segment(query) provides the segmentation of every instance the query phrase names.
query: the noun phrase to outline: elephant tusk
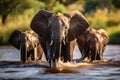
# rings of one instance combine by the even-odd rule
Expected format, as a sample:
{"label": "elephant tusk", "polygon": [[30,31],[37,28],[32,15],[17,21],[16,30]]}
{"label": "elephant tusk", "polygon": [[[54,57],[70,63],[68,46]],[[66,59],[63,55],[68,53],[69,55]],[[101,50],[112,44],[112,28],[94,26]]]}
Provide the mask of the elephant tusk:
{"label": "elephant tusk", "polygon": [[64,39],[63,42],[65,46],[66,44],[65,40]]}
{"label": "elephant tusk", "polygon": [[53,43],[53,39],[50,43],[50,47]]}

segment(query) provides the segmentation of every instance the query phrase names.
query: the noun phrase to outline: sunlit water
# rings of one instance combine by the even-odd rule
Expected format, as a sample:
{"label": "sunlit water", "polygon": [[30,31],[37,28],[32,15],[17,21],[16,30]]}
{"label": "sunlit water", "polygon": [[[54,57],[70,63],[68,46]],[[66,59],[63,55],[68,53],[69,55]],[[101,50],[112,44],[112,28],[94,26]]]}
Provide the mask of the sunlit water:
{"label": "sunlit water", "polygon": [[[4,46],[0,47],[0,80],[7,80],[5,79],[14,80],[120,80],[120,49],[120,45],[108,45],[104,53],[104,59],[110,60],[109,63],[104,63],[106,64],[100,63],[96,64],[86,63],[75,63],[70,67],[62,67],[57,69],[51,68],[48,67],[48,63],[46,62],[38,62],[24,63],[20,62],[20,52],[16,49],[12,47]],[[74,51],[74,59],[77,59],[81,57],[80,53],[77,47],[76,47]],[[44,61],[44,57],[43,55],[43,59]],[[77,67],[74,66],[77,65]],[[68,65],[67,63],[66,65]],[[101,65],[102,64],[104,65]]]}

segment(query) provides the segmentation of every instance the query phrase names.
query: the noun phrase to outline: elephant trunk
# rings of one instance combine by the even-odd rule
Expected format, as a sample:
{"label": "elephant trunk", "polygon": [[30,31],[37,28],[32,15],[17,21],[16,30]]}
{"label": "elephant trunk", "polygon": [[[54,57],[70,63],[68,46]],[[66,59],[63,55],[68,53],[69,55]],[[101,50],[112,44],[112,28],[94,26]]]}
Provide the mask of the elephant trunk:
{"label": "elephant trunk", "polygon": [[51,54],[50,63],[50,67],[57,67],[58,65],[57,66],[59,59],[60,61],[61,51],[63,39],[63,37],[62,37],[60,32],[57,33],[53,35],[55,36],[52,36],[52,39],[50,44],[51,46]]}

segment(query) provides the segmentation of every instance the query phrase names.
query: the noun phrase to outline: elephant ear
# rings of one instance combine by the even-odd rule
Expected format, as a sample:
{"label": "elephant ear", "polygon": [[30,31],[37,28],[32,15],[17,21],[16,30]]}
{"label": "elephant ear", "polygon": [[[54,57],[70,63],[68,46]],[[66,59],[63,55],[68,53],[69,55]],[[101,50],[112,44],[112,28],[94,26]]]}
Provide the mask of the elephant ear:
{"label": "elephant ear", "polygon": [[44,37],[45,36],[45,32],[47,32],[48,28],[48,20],[52,15],[54,13],[44,10],[40,10],[33,18],[31,22],[31,26],[30,24],[31,29],[37,33],[40,37]]}
{"label": "elephant ear", "polygon": [[8,42],[14,46],[15,48],[20,49],[20,36],[22,32],[23,31],[16,30],[14,31],[13,31],[9,38]]}
{"label": "elephant ear", "polygon": [[88,29],[89,24],[86,18],[78,11],[74,11],[64,14],[66,16],[70,19],[70,25],[68,33],[68,40],[69,42],[73,40],[77,37],[82,33],[85,31],[86,31],[87,27]]}

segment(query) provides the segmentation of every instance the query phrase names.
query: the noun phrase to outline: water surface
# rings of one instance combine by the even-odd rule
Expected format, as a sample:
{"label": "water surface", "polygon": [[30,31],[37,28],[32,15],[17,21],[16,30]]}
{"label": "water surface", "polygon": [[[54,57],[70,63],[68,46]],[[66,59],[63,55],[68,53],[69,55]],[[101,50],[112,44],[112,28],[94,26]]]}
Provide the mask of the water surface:
{"label": "water surface", "polygon": [[[6,46],[1,46],[0,49],[0,80],[35,80],[68,80],[66,79],[73,80],[120,80],[120,45],[107,45],[107,46],[104,53],[104,59],[108,62],[104,61],[97,63],[97,62],[94,64],[88,63],[80,63],[80,65],[76,67],[65,67],[56,69],[52,68],[52,69],[48,67],[48,63],[46,62],[38,62],[24,63],[20,62],[20,54],[19,50],[15,49],[14,47]],[[74,51],[74,59],[78,59],[81,56],[79,51],[77,47],[76,47]],[[43,55],[43,59],[44,61],[44,57]],[[74,65],[76,65],[75,63]]]}

